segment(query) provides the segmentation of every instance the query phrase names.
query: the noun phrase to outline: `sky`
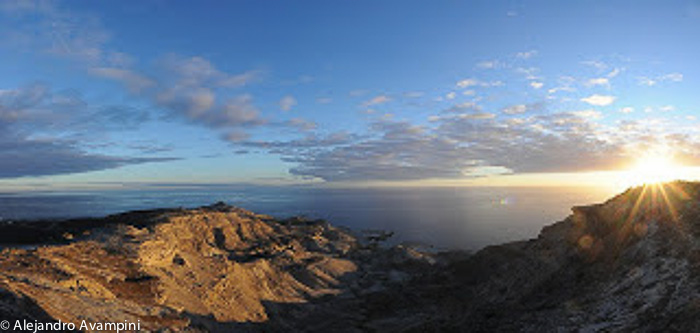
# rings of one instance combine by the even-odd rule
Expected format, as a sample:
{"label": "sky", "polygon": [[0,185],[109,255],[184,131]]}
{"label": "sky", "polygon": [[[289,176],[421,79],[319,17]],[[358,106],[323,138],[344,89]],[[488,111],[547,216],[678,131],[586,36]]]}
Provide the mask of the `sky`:
{"label": "sky", "polygon": [[671,156],[677,164],[693,167],[700,165],[700,101],[694,88],[700,85],[700,43],[700,1],[197,1],[75,1],[2,1],[0,9],[0,190],[125,187],[141,184],[322,184],[342,186],[397,185],[504,185],[585,184],[613,181],[643,155]]}

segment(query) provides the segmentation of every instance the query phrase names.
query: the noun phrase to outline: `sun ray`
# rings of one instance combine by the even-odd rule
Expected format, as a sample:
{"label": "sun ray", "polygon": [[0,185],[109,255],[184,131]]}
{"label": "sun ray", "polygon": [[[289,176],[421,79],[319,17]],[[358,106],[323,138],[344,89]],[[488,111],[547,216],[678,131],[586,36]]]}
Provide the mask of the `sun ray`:
{"label": "sun ray", "polygon": [[669,213],[674,222],[678,222],[678,214],[676,209],[674,205],[671,201],[665,189],[666,184],[661,183],[663,184],[656,184],[653,186],[657,187],[665,203]]}
{"label": "sun ray", "polygon": [[643,185],[642,190],[639,196],[638,196],[634,205],[630,212],[630,213],[626,222],[628,224],[632,223],[636,217],[638,211],[641,205],[641,203],[645,197],[645,194],[648,188],[648,185]]}

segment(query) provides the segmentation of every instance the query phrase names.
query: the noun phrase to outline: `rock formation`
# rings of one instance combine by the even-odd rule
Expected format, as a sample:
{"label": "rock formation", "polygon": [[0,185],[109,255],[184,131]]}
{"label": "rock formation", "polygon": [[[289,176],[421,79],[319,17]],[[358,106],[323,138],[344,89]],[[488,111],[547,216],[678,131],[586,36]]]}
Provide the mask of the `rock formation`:
{"label": "rock formation", "polygon": [[75,322],[139,322],[144,331],[228,332],[233,331],[358,331],[468,331],[477,332],[510,331],[538,332],[549,331],[700,331],[700,183],[677,182],[631,189],[601,204],[573,208],[573,215],[544,229],[536,239],[488,247],[472,255],[460,252],[428,253],[406,246],[382,247],[376,237],[366,240],[324,222],[296,218],[280,220],[222,204],[188,210],[181,209],[134,212],[97,219],[0,224],[0,241],[8,245],[0,254],[0,319]]}

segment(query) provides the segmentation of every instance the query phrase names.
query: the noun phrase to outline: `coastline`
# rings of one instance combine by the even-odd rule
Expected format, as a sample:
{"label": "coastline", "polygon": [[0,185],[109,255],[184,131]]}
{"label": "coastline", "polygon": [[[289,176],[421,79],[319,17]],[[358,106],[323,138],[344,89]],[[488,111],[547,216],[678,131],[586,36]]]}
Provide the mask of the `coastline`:
{"label": "coastline", "polygon": [[[699,325],[693,302],[700,296],[697,282],[700,271],[697,219],[700,215],[700,183],[675,182],[664,186],[678,190],[665,203],[647,195],[646,188],[632,188],[600,204],[572,208],[572,215],[543,229],[537,238],[489,246],[473,254],[461,251],[425,252],[409,246],[380,246],[387,233],[366,241],[325,221],[296,218],[281,220],[221,203],[200,208],[133,212],[108,217],[98,226],[100,219],[73,222],[71,229],[50,228],[51,235],[64,237],[60,243],[28,249],[7,248],[0,252],[0,288],[6,296],[0,305],[0,315],[13,318],[48,318],[75,323],[77,314],[95,322],[140,320],[146,331],[165,329],[204,332],[293,330],[298,331],[475,331],[607,330],[616,331],[692,330]],[[667,203],[679,208],[674,211],[663,209]]]}

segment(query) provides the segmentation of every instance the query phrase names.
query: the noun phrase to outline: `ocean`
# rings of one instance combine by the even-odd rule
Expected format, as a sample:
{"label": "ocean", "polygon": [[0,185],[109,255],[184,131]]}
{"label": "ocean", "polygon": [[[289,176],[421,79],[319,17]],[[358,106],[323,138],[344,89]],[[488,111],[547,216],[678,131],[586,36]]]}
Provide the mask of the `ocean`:
{"label": "ocean", "polygon": [[393,242],[416,242],[433,246],[437,249],[453,249],[476,250],[488,245],[536,237],[542,227],[563,219],[570,214],[570,207],[577,205],[586,205],[601,202],[615,194],[614,190],[589,187],[572,187],[566,188],[544,187],[540,188],[528,187],[378,188],[347,189],[306,187],[240,186],[214,187],[95,191],[0,193],[0,218],[6,220],[87,217],[97,217],[131,210],[178,207],[196,207],[221,201],[257,212],[281,218],[300,215],[328,220],[335,225],[347,227],[356,231],[371,230],[394,231]]}

